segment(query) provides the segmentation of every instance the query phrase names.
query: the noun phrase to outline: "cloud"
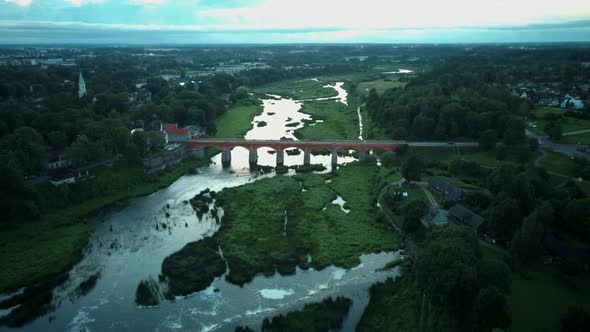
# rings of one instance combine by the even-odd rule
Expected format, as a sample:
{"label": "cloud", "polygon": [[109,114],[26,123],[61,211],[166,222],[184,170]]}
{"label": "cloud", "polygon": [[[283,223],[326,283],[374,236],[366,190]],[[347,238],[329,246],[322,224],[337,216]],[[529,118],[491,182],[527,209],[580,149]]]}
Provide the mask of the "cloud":
{"label": "cloud", "polygon": [[103,0],[64,0],[65,2],[70,3],[77,6],[80,6],[87,3],[101,3],[105,1]]}
{"label": "cloud", "polygon": [[19,6],[23,7],[27,7],[31,5],[32,1],[33,0],[4,0],[4,1],[9,3],[13,3]]}

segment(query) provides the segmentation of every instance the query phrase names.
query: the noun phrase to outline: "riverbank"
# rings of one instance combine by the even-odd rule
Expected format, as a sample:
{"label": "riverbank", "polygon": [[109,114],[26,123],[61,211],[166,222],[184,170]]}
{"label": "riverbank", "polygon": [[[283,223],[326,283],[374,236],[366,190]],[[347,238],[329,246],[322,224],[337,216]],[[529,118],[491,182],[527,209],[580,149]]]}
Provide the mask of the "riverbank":
{"label": "riverbank", "polygon": [[[343,167],[333,175],[305,174],[291,177],[279,176],[238,187],[226,189],[217,195],[225,213],[220,230],[211,237],[221,249],[229,268],[226,278],[229,282],[239,285],[249,282],[258,274],[272,275],[277,271],[283,275],[294,274],[297,267],[321,269],[331,265],[344,268],[352,268],[360,263],[359,257],[364,254],[398,250],[400,246],[400,238],[391,230],[389,225],[377,221],[377,210],[371,200],[371,192],[376,184],[387,174],[376,166],[357,163]],[[169,257],[178,258],[179,262],[169,261],[169,265],[183,265],[180,261],[192,259],[189,252],[206,252],[193,247],[206,245],[210,248],[216,246],[199,241],[188,245],[183,250],[187,255]],[[197,292],[208,286],[201,283],[194,283],[191,292]],[[341,206],[335,203],[337,196],[344,200]],[[168,278],[174,278],[174,273],[167,273]],[[211,271],[217,274],[211,277],[219,277],[219,271]],[[184,294],[189,292],[184,288]]]}
{"label": "riverbank", "polygon": [[189,159],[164,170],[150,174],[145,173],[143,169],[118,168],[108,169],[97,175],[96,182],[105,181],[116,183],[128,183],[130,179],[136,179],[135,185],[127,187],[127,190],[120,190],[43,216],[40,221],[18,224],[12,228],[3,230],[0,235],[0,239],[3,245],[0,249],[0,259],[3,263],[3,267],[0,273],[0,294],[15,290],[59,275],[69,270],[82,256],[83,251],[87,244],[91,231],[83,220],[114,208],[118,208],[125,205],[125,201],[133,198],[147,195],[166,187],[188,172],[190,168],[202,166],[208,164],[208,158],[200,160]]}

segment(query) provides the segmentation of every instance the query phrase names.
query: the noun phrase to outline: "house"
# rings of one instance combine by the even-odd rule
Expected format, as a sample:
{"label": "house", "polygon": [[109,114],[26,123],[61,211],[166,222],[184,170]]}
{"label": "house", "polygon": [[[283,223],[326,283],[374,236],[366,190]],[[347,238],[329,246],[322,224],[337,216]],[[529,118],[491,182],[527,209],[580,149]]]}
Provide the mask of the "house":
{"label": "house", "polygon": [[162,124],[160,129],[164,134],[166,143],[173,142],[183,142],[191,140],[191,134],[189,130],[182,128],[178,128],[177,123],[172,124]]}
{"label": "house", "polygon": [[58,169],[52,170],[48,172],[49,180],[54,186],[58,186],[62,184],[71,184],[75,183],[80,180],[85,179],[89,177],[89,170],[84,170],[74,171],[71,169],[67,169],[61,168],[63,169]]}
{"label": "house", "polygon": [[206,129],[200,126],[196,125],[191,125],[184,128],[190,131],[191,138],[196,139],[201,137],[205,135],[206,133]]}
{"label": "house", "polygon": [[560,107],[566,109],[571,109],[580,110],[584,108],[584,104],[581,100],[573,98],[567,98],[567,94],[566,99],[561,103]]}
{"label": "house", "polygon": [[559,106],[560,104],[559,100],[556,98],[543,98],[539,100],[539,104],[544,106],[555,107]]}
{"label": "house", "polygon": [[54,169],[60,169],[68,167],[71,163],[70,162],[67,158],[65,153],[62,149],[61,151],[56,151],[51,154],[48,160],[47,169],[53,170]]}
{"label": "house", "polygon": [[526,91],[524,92],[520,95],[520,98],[526,99],[530,98],[529,97]]}
{"label": "house", "polygon": [[434,178],[430,180],[429,185],[432,189],[440,194],[445,200],[454,202],[461,201],[465,198],[465,194],[463,190],[454,186],[443,180],[439,178]]}
{"label": "house", "polygon": [[479,227],[484,221],[482,217],[460,204],[456,204],[449,210],[449,214],[453,217],[473,228],[476,232]]}
{"label": "house", "polygon": [[549,254],[553,256],[557,256],[567,261],[581,265],[586,267],[590,266],[590,250],[588,249],[571,247],[567,242],[560,238],[559,234],[551,230],[550,230],[545,233],[543,240],[543,245],[546,250]]}

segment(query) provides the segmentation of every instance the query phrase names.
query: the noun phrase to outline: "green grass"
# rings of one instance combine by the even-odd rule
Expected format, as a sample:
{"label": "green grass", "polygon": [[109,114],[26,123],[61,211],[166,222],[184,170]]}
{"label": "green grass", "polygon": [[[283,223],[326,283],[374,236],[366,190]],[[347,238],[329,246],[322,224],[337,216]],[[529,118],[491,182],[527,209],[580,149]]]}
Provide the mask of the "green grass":
{"label": "green grass", "polygon": [[590,278],[587,274],[582,276],[567,276],[552,266],[540,266],[529,272],[533,279],[529,280],[518,274],[513,274],[512,291],[509,301],[512,319],[512,325],[508,331],[560,331],[560,316],[565,313],[569,306],[580,306],[590,312]]}
{"label": "green grass", "polygon": [[313,120],[323,120],[323,122],[312,125],[307,125],[302,128],[295,131],[295,135],[300,139],[311,140],[340,139],[346,139],[353,140],[358,138],[359,129],[358,124],[358,117],[356,110],[353,106],[347,106],[341,103],[330,100],[325,101],[315,101],[305,102],[301,112],[312,115]]}
{"label": "green grass", "polygon": [[[89,238],[89,230],[82,220],[127,199],[149,194],[159,189],[169,185],[187,172],[189,168],[205,164],[207,159],[198,161],[190,160],[180,163],[161,172],[150,175],[145,174],[143,169],[134,169],[113,167],[104,169],[97,174],[96,186],[105,186],[108,182],[112,188],[108,193],[80,204],[71,206],[45,215],[38,222],[21,223],[14,228],[3,230],[0,234],[0,259],[3,263],[0,272],[0,294],[11,290],[40,281],[64,272],[79,260]],[[125,189],[115,188],[122,185]],[[133,182],[135,185],[123,185]]]}
{"label": "green grass", "polygon": [[408,83],[404,82],[400,82],[395,78],[391,77],[386,79],[381,78],[375,80],[362,82],[358,84],[357,90],[360,94],[367,92],[372,89],[376,89],[379,94],[381,94],[385,91],[392,88],[403,88]]}
{"label": "green grass", "polygon": [[262,113],[262,105],[239,105],[226,111],[217,121],[217,131],[214,137],[221,138],[243,138],[246,133],[252,128],[252,122],[254,118]]}
{"label": "green grass", "polygon": [[316,81],[309,79],[292,80],[276,82],[255,89],[256,92],[268,94],[279,95],[283,97],[287,97],[300,100],[305,99],[312,99],[329,97],[333,97],[337,96],[337,92],[331,88],[323,88],[327,83],[319,81]]}
{"label": "green grass", "polygon": [[531,111],[531,113],[536,115],[537,117],[541,118],[547,114],[556,114],[560,115],[565,113],[565,110],[561,108],[555,107],[540,107]]}
{"label": "green grass", "polygon": [[540,161],[540,166],[546,169],[560,174],[567,175],[572,175],[575,167],[575,162],[570,158],[559,153],[551,151],[547,151],[547,156]]}
{"label": "green grass", "polygon": [[[590,120],[584,119],[580,119],[566,116],[562,118],[557,122],[563,127],[563,133],[573,132],[577,131],[590,129]],[[534,120],[528,121],[534,123],[537,127],[533,127],[527,123],[527,128],[535,133],[539,135],[545,135],[544,128],[548,121],[542,119]]]}
{"label": "green grass", "polygon": [[[293,177],[279,176],[234,188],[226,189],[221,193],[222,202],[228,218],[215,236],[230,265],[230,279],[239,283],[248,281],[257,273],[272,273],[275,269],[292,270],[297,265],[306,264],[307,254],[311,254],[313,267],[322,267],[333,264],[341,267],[350,268],[360,263],[359,257],[363,254],[399,249],[400,238],[390,231],[387,226],[376,221],[376,209],[370,201],[370,193],[376,183],[382,176],[381,170],[374,166],[355,164],[341,168],[333,177],[329,175],[306,174]],[[347,202],[345,207],[352,211],[348,214],[344,213],[339,206],[330,203],[338,193]],[[285,211],[288,216],[287,237],[284,233]],[[232,262],[239,262],[240,267],[232,266]],[[326,184],[325,180],[331,177],[333,182]],[[306,191],[302,192],[300,188],[301,181]]]}
{"label": "green grass", "polygon": [[575,144],[590,145],[590,133],[584,133],[582,134],[570,135],[566,136],[562,136],[560,143],[571,144]]}

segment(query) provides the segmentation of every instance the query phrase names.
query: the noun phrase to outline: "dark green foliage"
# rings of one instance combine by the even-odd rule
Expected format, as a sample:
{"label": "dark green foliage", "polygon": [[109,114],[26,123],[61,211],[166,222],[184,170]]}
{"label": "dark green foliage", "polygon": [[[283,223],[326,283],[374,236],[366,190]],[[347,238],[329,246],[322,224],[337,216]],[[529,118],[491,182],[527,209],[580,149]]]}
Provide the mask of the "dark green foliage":
{"label": "dark green foliage", "polygon": [[485,150],[489,150],[495,148],[498,141],[498,135],[496,131],[492,129],[488,129],[488,130],[483,131],[478,140],[480,148],[484,149]]}
{"label": "dark green foliage", "polygon": [[522,263],[529,264],[538,260],[542,254],[542,244],[541,244],[546,228],[552,223],[554,216],[554,211],[550,203],[546,202],[543,202],[528,216],[524,220],[520,229],[515,235],[512,241],[512,250],[515,255]]}
{"label": "dark green foliage", "polygon": [[575,307],[570,307],[565,315],[562,316],[561,323],[562,326],[561,329],[562,332],[583,332],[587,331],[590,324],[590,314],[581,308]]}
{"label": "dark green foliage", "polygon": [[148,306],[155,306],[159,304],[158,288],[158,284],[152,279],[151,279],[141,281],[137,288],[135,298],[135,303],[139,305]]}
{"label": "dark green foliage", "polygon": [[558,122],[548,122],[544,128],[545,133],[552,139],[558,142],[561,138],[563,133],[563,129],[560,123]]}
{"label": "dark green foliage", "polygon": [[211,238],[207,238],[200,241],[187,244],[183,249],[167,257],[162,264],[162,274],[168,279],[168,292],[165,296],[171,300],[175,296],[181,296],[191,294],[207,288],[215,278],[222,275],[226,271],[226,266],[225,262],[220,255],[217,242]]}
{"label": "dark green foliage", "polygon": [[519,230],[522,220],[522,218],[519,206],[517,201],[511,198],[506,198],[497,203],[492,207],[488,221],[486,225],[486,228],[492,236],[501,241],[510,241],[518,228]]}
{"label": "dark green foliage", "polygon": [[479,250],[478,238],[469,228],[459,226],[438,229],[429,234],[424,247],[420,251],[415,265],[418,287],[426,292],[433,304],[447,308],[452,315],[457,317],[469,309],[477,292],[477,275],[475,266]]}
{"label": "dark green foliage", "polygon": [[511,320],[509,314],[508,306],[506,297],[496,288],[492,286],[480,290],[475,302],[475,316],[477,328],[478,331],[491,331],[496,328],[504,329],[505,330],[510,326]]}
{"label": "dark green foliage", "polygon": [[422,226],[421,221],[425,214],[427,210],[428,205],[425,201],[417,199],[418,200],[413,200],[406,204],[401,207],[401,214],[404,218],[403,222],[402,227],[405,232],[412,233],[418,231]]}
{"label": "dark green foliage", "polygon": [[496,287],[502,294],[510,294],[511,282],[511,271],[507,264],[501,261],[494,259],[482,259],[477,264],[477,277],[480,289],[481,288],[492,286]]}
{"label": "dark green foliage", "polygon": [[[339,297],[334,300],[329,298],[320,303],[307,304],[304,308],[298,311],[291,312],[286,315],[282,315],[276,316],[271,319],[264,319],[261,330],[264,332],[298,332],[302,331],[319,332],[327,332],[341,329],[344,319],[345,319],[352,304],[352,300],[345,298]],[[235,331],[247,331],[250,329],[241,327]]]}
{"label": "dark green foliage", "polygon": [[409,181],[416,181],[420,179],[420,176],[425,166],[423,160],[419,157],[415,155],[412,155],[403,163],[401,168],[401,172],[405,179]]}

